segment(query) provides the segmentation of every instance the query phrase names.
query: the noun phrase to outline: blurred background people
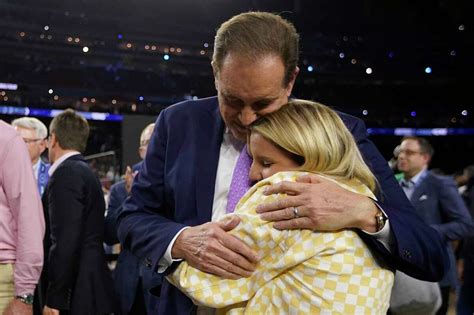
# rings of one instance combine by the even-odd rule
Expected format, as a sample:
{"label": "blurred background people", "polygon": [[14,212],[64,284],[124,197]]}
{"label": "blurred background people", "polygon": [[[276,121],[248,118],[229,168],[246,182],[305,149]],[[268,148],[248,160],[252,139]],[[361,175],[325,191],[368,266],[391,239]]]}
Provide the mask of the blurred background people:
{"label": "blurred background people", "polygon": [[44,161],[41,157],[47,146],[47,128],[39,119],[32,117],[24,117],[13,120],[11,124],[23,139],[27,146],[33,168],[35,179],[36,177],[39,192],[42,196],[46,187],[49,177],[48,171],[50,166],[48,162]]}
{"label": "blurred background people", "polygon": [[11,126],[0,120],[0,314],[9,315],[28,315],[32,314],[33,295],[35,287],[38,282],[43,264],[43,239],[45,228],[42,205],[31,167],[31,163],[24,142]]}
{"label": "blurred background people", "polygon": [[[120,300],[120,309],[122,314],[156,314],[158,310],[158,306],[159,298],[151,294],[149,290],[160,285],[162,277],[156,273],[148,269],[140,259],[125,248],[121,248],[113,274],[114,278],[114,285],[117,295]],[[107,210],[105,220],[105,235],[104,240],[109,245],[113,245],[119,243],[117,236],[117,219],[123,203],[130,193],[133,178],[139,170],[141,162],[132,168],[128,167],[125,175],[125,179],[113,185],[110,191]],[[153,123],[146,126],[141,133],[138,152],[141,159],[145,158],[147,149],[155,124]]]}
{"label": "blurred background people", "polygon": [[470,214],[458,192],[456,184],[450,177],[436,175],[427,169],[434,153],[432,146],[426,139],[418,137],[405,137],[401,142],[398,159],[398,168],[403,174],[399,184],[415,208],[417,214],[428,224],[438,231],[443,238],[445,242],[451,265],[449,271],[439,283],[442,296],[442,305],[437,314],[447,314],[450,292],[457,287],[457,279],[455,257],[453,247],[451,242],[459,240],[474,233],[474,225]]}

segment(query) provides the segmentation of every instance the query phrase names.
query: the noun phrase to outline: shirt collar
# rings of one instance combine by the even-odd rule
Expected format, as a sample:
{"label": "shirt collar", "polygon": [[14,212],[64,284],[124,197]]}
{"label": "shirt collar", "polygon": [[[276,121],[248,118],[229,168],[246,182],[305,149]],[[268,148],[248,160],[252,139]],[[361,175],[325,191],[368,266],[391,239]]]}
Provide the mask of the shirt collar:
{"label": "shirt collar", "polygon": [[404,178],[401,180],[409,186],[408,182],[409,183],[413,183],[413,185],[417,185],[421,178],[423,177],[427,170],[428,169],[424,168],[409,180],[407,180]]}
{"label": "shirt collar", "polygon": [[78,155],[81,153],[77,151],[72,151],[70,152],[65,154],[55,161],[51,166],[48,171],[49,176],[52,176],[56,169],[67,159],[72,156]]}
{"label": "shirt collar", "polygon": [[37,164],[36,162],[33,166],[33,171],[36,179],[37,179],[39,170],[40,169],[41,159],[40,157],[37,162]]}

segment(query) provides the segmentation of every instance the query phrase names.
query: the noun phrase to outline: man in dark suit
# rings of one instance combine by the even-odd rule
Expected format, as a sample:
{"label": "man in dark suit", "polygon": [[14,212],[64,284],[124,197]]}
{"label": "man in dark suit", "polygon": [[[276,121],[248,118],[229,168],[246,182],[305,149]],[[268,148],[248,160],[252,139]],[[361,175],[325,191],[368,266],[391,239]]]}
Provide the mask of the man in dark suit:
{"label": "man in dark suit", "polygon": [[50,179],[43,198],[43,203],[48,224],[49,235],[46,235],[46,249],[48,254],[42,276],[43,286],[46,290],[45,294],[43,314],[102,314],[114,312],[115,308],[113,296],[113,283],[105,259],[103,244],[105,203],[100,183],[98,179],[90,169],[80,153],[85,150],[89,133],[89,127],[87,121],[72,110],[67,110],[54,118],[50,124],[49,157],[53,163],[50,169]]}
{"label": "man in dark suit", "polygon": [[[217,32],[212,63],[218,96],[174,105],[161,112],[145,159],[132,187],[132,196],[124,203],[124,210],[119,219],[119,238],[123,246],[138,256],[152,270],[161,273],[170,273],[183,258],[192,266],[221,277],[236,279],[251,274],[259,257],[241,241],[225,233],[240,223],[236,218],[223,222],[216,222],[226,211],[228,193],[234,173],[242,173],[237,166],[239,157],[246,152],[244,148],[248,126],[260,116],[277,110],[288,101],[298,72],[298,36],[292,24],[276,15],[268,13],[243,13],[224,23]],[[275,222],[276,228],[306,228],[322,230],[335,230],[345,228],[357,228],[368,245],[395,268],[400,268],[413,276],[437,281],[443,274],[446,263],[443,259],[445,249],[436,231],[426,225],[416,216],[383,158],[367,137],[365,126],[359,119],[341,113],[341,117],[353,134],[364,157],[381,184],[380,209],[372,200],[354,195],[330,183],[320,183],[312,177],[302,178],[298,183],[285,183],[269,189],[268,193],[291,192],[284,202],[262,206],[262,218]],[[160,314],[188,314],[197,311],[192,301],[164,280],[161,287]]]}
{"label": "man in dark suit", "polygon": [[435,175],[427,169],[434,152],[433,148],[426,139],[417,137],[405,137],[401,143],[398,160],[398,168],[404,174],[400,182],[405,193],[415,208],[416,213],[425,222],[435,229],[443,237],[451,267],[449,271],[439,283],[442,296],[442,305],[436,314],[447,314],[449,295],[451,289],[456,288],[457,280],[455,258],[451,241],[460,240],[474,232],[474,226],[469,212],[458,192],[456,184],[452,178]]}
{"label": "man in dark suit", "polygon": [[[121,315],[130,314],[153,314],[157,313],[159,299],[148,291],[161,284],[162,277],[148,268],[141,264],[139,258],[125,248],[121,249],[114,272],[114,282],[116,292],[120,301],[121,311]],[[132,180],[141,165],[141,161],[133,167],[133,170],[128,167],[125,175],[125,179],[115,184],[111,187],[105,221],[105,242],[109,245],[113,245],[119,242],[117,235],[117,218],[122,208],[123,203],[130,193]],[[138,152],[141,159],[144,159],[149,142],[154,128],[154,124],[149,124],[142,132],[140,138],[140,144]]]}

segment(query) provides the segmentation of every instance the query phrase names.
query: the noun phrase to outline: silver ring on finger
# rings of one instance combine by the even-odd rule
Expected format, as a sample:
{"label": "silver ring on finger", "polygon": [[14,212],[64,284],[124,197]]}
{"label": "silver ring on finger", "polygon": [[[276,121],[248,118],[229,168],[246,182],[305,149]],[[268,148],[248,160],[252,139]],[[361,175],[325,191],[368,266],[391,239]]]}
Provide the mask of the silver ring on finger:
{"label": "silver ring on finger", "polygon": [[293,207],[293,210],[294,218],[298,218],[299,216],[299,211],[297,207]]}

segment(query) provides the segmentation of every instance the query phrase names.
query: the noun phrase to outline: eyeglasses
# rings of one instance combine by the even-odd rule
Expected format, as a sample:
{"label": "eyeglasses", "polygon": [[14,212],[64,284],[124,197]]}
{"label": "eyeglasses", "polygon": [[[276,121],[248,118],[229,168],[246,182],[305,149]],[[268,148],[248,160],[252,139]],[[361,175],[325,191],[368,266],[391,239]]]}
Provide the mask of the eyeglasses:
{"label": "eyeglasses", "polygon": [[39,141],[44,140],[42,139],[41,139],[37,138],[39,139],[24,138],[23,137],[23,141],[27,144],[33,143]]}
{"label": "eyeglasses", "polygon": [[402,154],[403,153],[408,156],[411,156],[417,154],[423,154],[423,152],[410,150],[405,150],[401,149],[398,151],[398,155]]}

